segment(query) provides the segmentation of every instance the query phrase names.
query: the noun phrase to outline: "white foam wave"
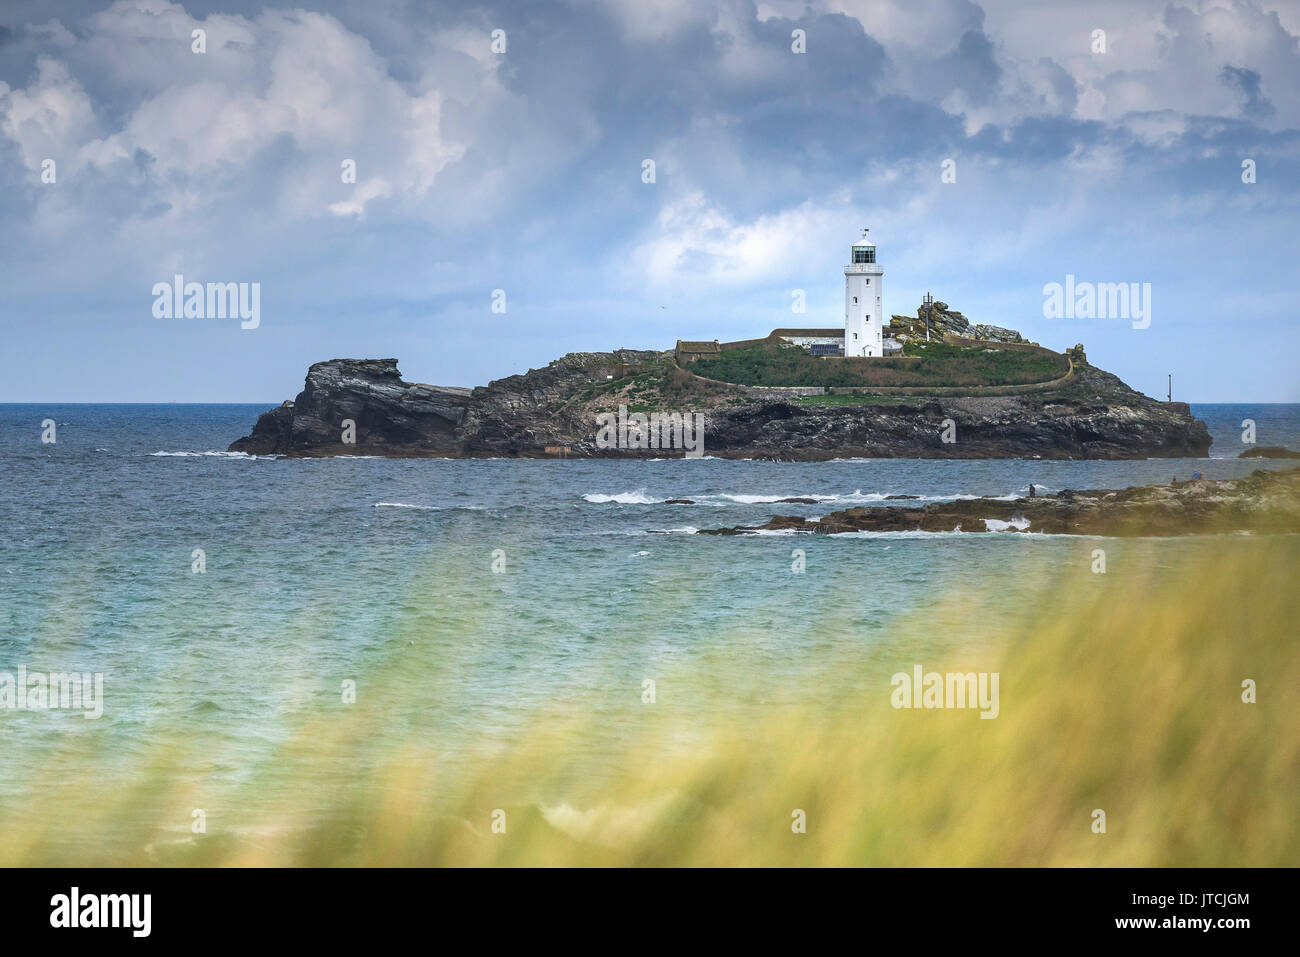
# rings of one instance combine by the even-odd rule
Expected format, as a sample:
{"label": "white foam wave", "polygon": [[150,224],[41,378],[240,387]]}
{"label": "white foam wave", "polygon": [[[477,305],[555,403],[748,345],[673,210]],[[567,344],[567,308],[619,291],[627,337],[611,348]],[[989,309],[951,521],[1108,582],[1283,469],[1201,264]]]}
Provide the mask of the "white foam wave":
{"label": "white foam wave", "polygon": [[1029,520],[1022,516],[1014,517],[1010,521],[1005,521],[994,519],[985,519],[986,530],[990,532],[1004,532],[1013,529],[1017,531],[1023,531],[1028,528],[1030,524]]}
{"label": "white foam wave", "polygon": [[[950,493],[931,495],[915,495],[893,492],[865,492],[859,489],[843,494],[807,493],[724,493],[697,495],[687,492],[670,497],[691,499],[695,504],[715,507],[733,505],[813,504],[839,506],[864,505],[896,502],[902,505],[930,502],[942,502],[983,499],[999,501],[1013,501],[1026,495],[1029,489],[1026,485],[1023,490],[996,496],[961,493]],[[666,499],[651,497],[644,488],[615,494],[587,493],[582,496],[585,501],[595,504],[651,505],[664,503]],[[1048,494],[1051,490],[1036,483],[1035,488],[1041,494]],[[811,503],[787,501],[791,499],[810,499]]]}
{"label": "white foam wave", "polygon": [[585,501],[597,504],[613,503],[618,504],[659,504],[663,500],[647,496],[645,487],[634,491],[619,493],[612,495],[597,493],[590,493],[582,495]]}
{"label": "white foam wave", "polygon": [[148,454],[152,457],[209,457],[252,460],[261,459],[274,459],[280,457],[276,455],[257,455],[239,451],[227,451],[210,450],[202,452],[190,451],[158,451]]}
{"label": "white foam wave", "polygon": [[397,508],[434,511],[453,511],[457,510],[480,511],[486,510],[489,506],[473,505],[458,505],[440,506],[411,503],[391,502],[376,502],[371,507],[380,508]]}
{"label": "white foam wave", "polygon": [[949,537],[969,534],[956,529],[949,531],[928,531],[917,529],[913,530],[883,531],[866,530],[836,533],[831,533],[828,537],[892,538],[897,539],[922,539],[940,537]]}
{"label": "white foam wave", "polygon": [[1001,496],[984,496],[962,493],[949,493],[934,495],[916,495],[894,492],[866,492],[857,488],[852,493],[838,494],[805,493],[761,494],[725,493],[714,496],[706,496],[699,500],[707,504],[709,499],[715,500],[710,504],[731,502],[737,504],[801,504],[783,501],[790,499],[811,499],[817,504],[854,505],[897,501],[901,503],[970,500],[983,498],[1011,501],[1023,496],[1013,493]]}
{"label": "white foam wave", "polygon": [[789,498],[809,498],[821,502],[835,501],[838,497],[833,495],[763,495],[741,494],[724,494],[718,497],[740,504],[774,504]]}

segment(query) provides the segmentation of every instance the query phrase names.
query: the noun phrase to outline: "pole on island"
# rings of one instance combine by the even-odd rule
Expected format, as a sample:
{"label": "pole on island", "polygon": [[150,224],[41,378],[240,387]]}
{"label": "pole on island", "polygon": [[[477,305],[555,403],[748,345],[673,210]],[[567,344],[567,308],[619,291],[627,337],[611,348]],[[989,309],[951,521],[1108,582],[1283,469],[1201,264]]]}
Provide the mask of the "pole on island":
{"label": "pole on island", "polygon": [[1168,374],[1168,390],[1167,401],[1172,401],[1172,374]]}

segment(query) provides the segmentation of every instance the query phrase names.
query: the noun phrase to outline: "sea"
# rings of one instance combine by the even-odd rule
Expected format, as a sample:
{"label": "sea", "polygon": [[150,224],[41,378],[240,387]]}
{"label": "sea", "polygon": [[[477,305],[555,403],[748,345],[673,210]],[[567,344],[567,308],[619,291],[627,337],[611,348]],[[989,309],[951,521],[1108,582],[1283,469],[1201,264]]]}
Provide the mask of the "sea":
{"label": "sea", "polygon": [[[184,728],[198,744],[177,774],[233,780],[259,772],[311,714],[346,708],[349,694],[391,696],[393,742],[415,736],[453,767],[528,733],[539,714],[582,708],[592,754],[613,753],[652,686],[662,707],[739,718],[776,700],[825,661],[877,656],[885,668],[935,661],[987,636],[1000,620],[1043,598],[1042,582],[1088,574],[1100,546],[1111,574],[1169,563],[1182,549],[1215,548],[1230,570],[1232,549],[1251,548],[1249,537],[1116,540],[1016,533],[875,533],[827,537],[783,534],[729,537],[696,534],[700,529],[762,522],[776,514],[815,516],[853,505],[912,505],[884,497],[911,494],[925,501],[1083,489],[1237,477],[1295,462],[1240,458],[1244,420],[1254,420],[1256,443],[1300,449],[1300,404],[1193,404],[1215,440],[1208,458],[1100,461],[855,459],[804,463],[673,457],[642,461],[385,459],[365,456],[297,459],[224,452],[272,403],[253,405],[119,404],[0,404],[0,674],[72,672],[103,675],[102,715],[90,721],[77,711],[0,709],[0,748],[6,756],[0,803],[30,799],[70,738],[91,736],[105,760],[87,786],[111,787],[114,764],[146,759],[157,736]],[[705,660],[726,662],[751,680],[710,694],[674,697],[675,677]],[[42,442],[45,420],[55,422],[54,443]],[[816,504],[776,504],[785,497],[810,497]],[[321,767],[322,778],[350,770]]]}

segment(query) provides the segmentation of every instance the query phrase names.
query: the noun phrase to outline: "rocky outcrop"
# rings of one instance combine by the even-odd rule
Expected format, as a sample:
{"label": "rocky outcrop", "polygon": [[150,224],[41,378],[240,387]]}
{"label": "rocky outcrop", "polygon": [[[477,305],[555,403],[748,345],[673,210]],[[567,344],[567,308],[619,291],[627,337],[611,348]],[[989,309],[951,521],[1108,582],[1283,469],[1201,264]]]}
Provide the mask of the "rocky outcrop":
{"label": "rocky outcrop", "polygon": [[[230,450],[254,454],[315,455],[361,454],[408,455],[458,455],[462,449],[458,431],[467,415],[470,389],[406,383],[399,374],[396,359],[351,360],[337,359],[310,366],[303,390],[296,398],[262,415],[250,435],[231,444]],[[346,442],[349,421],[355,442]]]}
{"label": "rocky outcrop", "polygon": [[921,507],[854,507],[813,520],[794,516],[777,516],[762,525],[700,530],[702,534],[728,535],[780,531],[832,534],[869,531],[989,532],[1009,531],[1110,536],[1163,536],[1235,532],[1300,532],[1300,468],[1287,471],[1257,471],[1241,480],[1195,480],[1177,484],[1129,488],[1120,490],[1064,491],[1056,495],[1006,501],[990,498],[934,503]]}
{"label": "rocky outcrop", "polygon": [[[471,390],[404,382],[394,360],[333,360],[313,365],[297,398],[261,415],[251,434],[231,444],[231,451],[292,456],[352,454],[473,457],[566,455],[572,457],[660,457],[679,453],[669,450],[632,451],[597,447],[597,414],[618,409],[705,414],[704,454],[722,457],[797,460],[868,457],[1103,459],[1204,456],[1211,443],[1205,424],[1192,417],[1186,404],[1157,402],[1130,389],[1114,376],[1077,362],[1074,376],[1059,388],[1008,396],[891,399],[843,405],[810,403],[797,398],[757,398],[738,387],[703,380],[677,367],[669,352],[622,350],[612,353],[572,353],[538,370],[505,378]],[[355,423],[355,443],[345,443],[345,420]]]}
{"label": "rocky outcrop", "polygon": [[1237,458],[1249,458],[1256,457],[1276,459],[1300,459],[1300,452],[1277,446],[1262,446],[1241,452]]}
{"label": "rocky outcrop", "polygon": [[988,324],[974,324],[969,335],[973,338],[980,340],[1007,343],[1024,343],[1029,342],[1019,332],[1000,326]]}
{"label": "rocky outcrop", "polygon": [[[950,308],[947,303],[935,299],[928,314],[930,337],[942,339],[946,337],[970,338],[984,341],[1006,343],[1029,343],[1018,331],[992,324],[973,323],[961,312]],[[915,317],[895,314],[891,316],[890,334],[901,341],[925,340],[927,330],[925,305],[920,305]]]}

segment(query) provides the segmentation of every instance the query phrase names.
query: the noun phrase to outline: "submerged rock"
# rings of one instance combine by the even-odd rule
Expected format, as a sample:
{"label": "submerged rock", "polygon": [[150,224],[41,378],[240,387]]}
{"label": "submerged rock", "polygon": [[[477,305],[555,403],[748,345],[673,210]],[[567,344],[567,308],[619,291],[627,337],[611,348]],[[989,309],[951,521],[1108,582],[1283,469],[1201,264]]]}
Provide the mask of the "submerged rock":
{"label": "submerged rock", "polygon": [[1240,480],[1194,480],[1175,484],[1111,490],[1064,491],[1056,495],[1006,501],[986,498],[927,504],[922,507],[853,507],[812,520],[794,516],[776,516],[763,525],[701,530],[701,534],[733,535],[767,531],[791,531],[824,534],[869,531],[969,532],[1008,531],[1109,536],[1158,536],[1234,532],[1300,532],[1300,468],[1286,471],[1259,470]]}

